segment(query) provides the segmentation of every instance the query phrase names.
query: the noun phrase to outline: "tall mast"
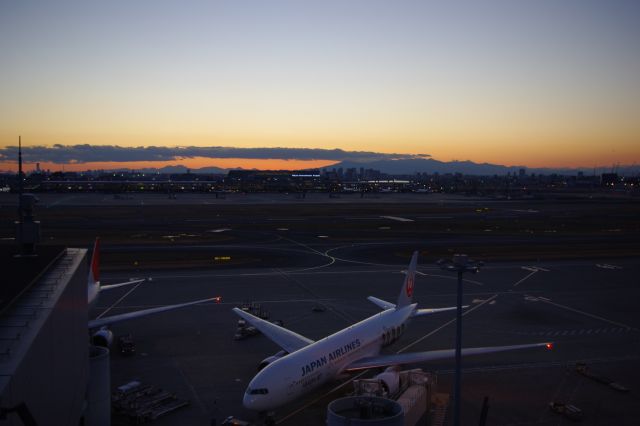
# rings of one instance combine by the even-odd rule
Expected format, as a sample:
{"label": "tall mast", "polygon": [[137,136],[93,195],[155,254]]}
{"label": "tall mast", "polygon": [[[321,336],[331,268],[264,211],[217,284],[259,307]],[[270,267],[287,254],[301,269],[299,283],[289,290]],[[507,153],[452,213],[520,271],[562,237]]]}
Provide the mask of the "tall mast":
{"label": "tall mast", "polygon": [[23,215],[22,202],[23,188],[22,165],[21,141],[21,136],[19,136],[18,159],[18,209],[19,219],[22,223]]}

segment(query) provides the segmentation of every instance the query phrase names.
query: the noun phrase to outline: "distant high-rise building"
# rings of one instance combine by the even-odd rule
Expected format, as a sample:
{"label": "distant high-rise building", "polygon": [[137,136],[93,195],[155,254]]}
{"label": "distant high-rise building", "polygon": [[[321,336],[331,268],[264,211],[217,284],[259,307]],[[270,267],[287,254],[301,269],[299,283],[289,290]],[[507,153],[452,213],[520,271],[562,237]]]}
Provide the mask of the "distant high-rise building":
{"label": "distant high-rise building", "polygon": [[40,173],[41,169],[40,171],[40,164],[38,161],[36,164],[36,172],[39,173]]}
{"label": "distant high-rise building", "polygon": [[605,186],[613,186],[619,182],[619,177],[617,173],[603,173],[601,176],[601,184]]}

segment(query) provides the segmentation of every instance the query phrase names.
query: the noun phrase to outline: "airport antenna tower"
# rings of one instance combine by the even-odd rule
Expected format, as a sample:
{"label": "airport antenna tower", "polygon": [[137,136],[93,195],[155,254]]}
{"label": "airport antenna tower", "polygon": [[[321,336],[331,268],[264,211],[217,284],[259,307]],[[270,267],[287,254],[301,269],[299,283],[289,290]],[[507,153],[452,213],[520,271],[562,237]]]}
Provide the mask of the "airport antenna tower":
{"label": "airport antenna tower", "polygon": [[35,244],[40,241],[40,222],[34,220],[34,208],[39,199],[34,194],[24,193],[23,182],[22,154],[21,149],[21,138],[19,135],[18,156],[18,220],[16,223],[16,229],[17,239],[19,246],[19,252],[18,256],[24,257],[28,257],[36,256],[35,249]]}
{"label": "airport antenna tower", "polygon": [[460,426],[461,378],[461,358],[462,336],[462,317],[463,273],[468,272],[477,273],[484,264],[483,262],[476,262],[468,258],[467,254],[455,254],[451,260],[445,259],[441,259],[436,262],[440,268],[447,271],[456,272],[458,277],[456,321],[456,336],[455,359],[456,363],[454,397],[454,426]]}

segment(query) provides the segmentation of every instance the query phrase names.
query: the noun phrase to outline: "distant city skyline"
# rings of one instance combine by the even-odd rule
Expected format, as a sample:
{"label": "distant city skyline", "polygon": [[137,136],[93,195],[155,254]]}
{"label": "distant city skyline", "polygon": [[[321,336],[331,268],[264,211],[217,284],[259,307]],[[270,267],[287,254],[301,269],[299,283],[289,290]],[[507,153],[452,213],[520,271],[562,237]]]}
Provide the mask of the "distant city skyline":
{"label": "distant city skyline", "polygon": [[[22,146],[23,171],[75,172],[125,170],[129,171],[183,173],[188,169],[195,173],[225,173],[230,169],[291,170],[316,169],[373,170],[392,175],[412,175],[416,173],[437,174],[459,173],[470,175],[503,175],[511,173],[552,174],[573,174],[582,173],[592,175],[618,171],[624,176],[640,176],[640,164],[618,164],[572,168],[532,168],[525,166],[509,166],[492,163],[477,163],[469,161],[457,161],[443,162],[432,158],[428,154],[410,155],[394,153],[379,153],[368,151],[351,151],[301,148],[242,148],[220,147],[146,147],[94,146],[85,144],[72,146]],[[16,146],[0,147],[0,172],[17,172],[18,150]]]}
{"label": "distant city skyline", "polygon": [[[133,147],[158,146],[321,148],[408,155],[428,154],[438,161],[466,160],[511,166],[588,168],[640,164],[640,2],[579,0],[429,2],[372,0],[308,2],[290,1],[191,1],[178,3],[150,1],[94,3],[66,0],[56,2],[28,1],[0,3],[0,49],[3,53],[0,93],[0,149],[16,145],[20,134],[26,146],[80,145]],[[64,169],[122,167],[137,168],[179,164],[189,167],[297,168],[326,166],[330,159],[185,157],[181,159],[144,160],[139,164],[127,161],[66,163]],[[41,162],[41,169],[59,167],[53,160]],[[3,159],[0,169],[12,167],[9,159]]]}

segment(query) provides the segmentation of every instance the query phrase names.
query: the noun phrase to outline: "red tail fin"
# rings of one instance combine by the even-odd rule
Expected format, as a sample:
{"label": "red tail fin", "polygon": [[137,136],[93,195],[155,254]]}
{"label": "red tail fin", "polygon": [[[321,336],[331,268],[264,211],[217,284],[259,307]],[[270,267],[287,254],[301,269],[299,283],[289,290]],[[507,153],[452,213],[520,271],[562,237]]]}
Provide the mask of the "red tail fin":
{"label": "red tail fin", "polygon": [[100,255],[99,248],[100,242],[99,237],[96,237],[93,252],[91,264],[91,274],[92,272],[94,282],[99,282],[99,271]]}

